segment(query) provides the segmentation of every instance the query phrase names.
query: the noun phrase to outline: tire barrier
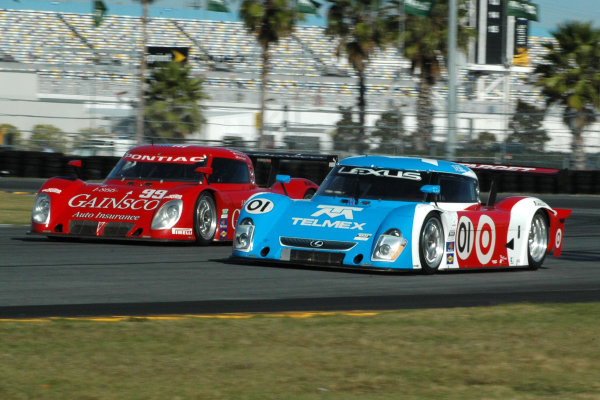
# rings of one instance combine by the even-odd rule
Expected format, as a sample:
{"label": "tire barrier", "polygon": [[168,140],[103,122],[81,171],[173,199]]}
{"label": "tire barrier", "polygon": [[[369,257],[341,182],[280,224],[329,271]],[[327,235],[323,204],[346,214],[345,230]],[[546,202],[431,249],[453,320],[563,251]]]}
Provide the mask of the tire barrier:
{"label": "tire barrier", "polygon": [[[575,171],[571,170],[559,170],[555,173],[540,173],[486,170],[474,170],[478,176],[482,193],[489,191],[492,180],[496,183],[499,193],[580,194],[600,194],[600,170]],[[24,151],[0,150],[0,176],[17,177],[48,178],[54,176],[75,176],[75,170],[67,164],[72,159],[82,159],[81,175],[84,180],[100,180],[107,176],[120,158],[116,157],[100,156],[79,157],[54,153]],[[331,161],[282,160],[278,173],[310,179],[319,185],[331,168]],[[274,177],[269,177],[267,166],[259,165],[255,162],[257,181],[263,184],[270,180],[274,181]]]}

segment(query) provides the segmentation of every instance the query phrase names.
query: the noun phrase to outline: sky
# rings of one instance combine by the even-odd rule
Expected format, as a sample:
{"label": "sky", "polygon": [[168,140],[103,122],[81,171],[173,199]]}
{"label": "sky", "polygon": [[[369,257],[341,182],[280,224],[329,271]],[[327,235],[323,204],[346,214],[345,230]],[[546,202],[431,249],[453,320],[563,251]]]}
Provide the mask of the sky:
{"label": "sky", "polygon": [[[571,20],[590,21],[596,26],[600,28],[600,0],[532,0],[539,6],[539,22],[531,21],[530,26],[530,35],[535,36],[549,37],[551,31],[555,29],[559,23]],[[237,13],[218,13],[205,10],[206,0],[155,0],[151,6],[150,17],[237,20]],[[0,9],[4,8],[42,10],[48,10],[66,12],[91,13],[93,0],[0,0]],[[107,5],[109,14],[141,16],[141,9],[140,2],[135,0],[102,0]],[[325,25],[325,19],[323,15],[326,7],[321,7],[319,17],[309,16],[303,24],[316,25]],[[229,4],[233,4],[232,10],[238,8],[240,0],[226,0]],[[201,9],[194,9],[193,5],[201,5]]]}

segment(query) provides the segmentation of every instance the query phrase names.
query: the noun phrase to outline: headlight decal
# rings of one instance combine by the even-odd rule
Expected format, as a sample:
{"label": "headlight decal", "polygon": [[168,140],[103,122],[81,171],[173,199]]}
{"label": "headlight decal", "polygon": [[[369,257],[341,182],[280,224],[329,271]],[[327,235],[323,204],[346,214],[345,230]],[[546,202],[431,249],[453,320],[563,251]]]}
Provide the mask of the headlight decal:
{"label": "headlight decal", "polygon": [[48,224],[50,217],[50,207],[51,203],[50,196],[45,193],[40,193],[35,197],[32,213],[32,220],[39,224]]}
{"label": "headlight decal", "polygon": [[373,251],[371,259],[373,261],[394,262],[402,253],[408,244],[408,240],[402,236],[401,232],[397,229],[392,229],[379,236],[379,237]]}
{"label": "headlight decal", "polygon": [[160,229],[169,229],[175,225],[179,220],[180,216],[181,217],[183,205],[183,200],[171,200],[164,203],[157,212],[153,218],[151,226],[151,229],[155,230]]}
{"label": "headlight decal", "polygon": [[233,247],[236,250],[247,252],[252,250],[254,229],[254,221],[250,218],[244,218],[238,225],[235,231]]}

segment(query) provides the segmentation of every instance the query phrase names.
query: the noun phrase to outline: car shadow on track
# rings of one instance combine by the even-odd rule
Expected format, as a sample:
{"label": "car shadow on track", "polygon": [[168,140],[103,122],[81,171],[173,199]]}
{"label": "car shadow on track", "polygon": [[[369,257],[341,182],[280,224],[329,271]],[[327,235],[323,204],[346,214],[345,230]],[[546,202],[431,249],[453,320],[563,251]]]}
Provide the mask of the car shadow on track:
{"label": "car shadow on track", "polygon": [[[397,269],[382,269],[339,266],[325,266],[309,264],[298,264],[282,262],[274,262],[242,259],[229,257],[229,258],[211,260],[211,261],[231,265],[240,265],[261,268],[266,268],[328,272],[347,274],[381,275],[400,276],[425,276],[425,274],[419,270]],[[491,268],[473,268],[445,271],[438,271],[436,275],[451,275],[468,273],[472,274],[489,273],[501,273],[532,272],[529,268],[525,267],[514,268]],[[548,269],[543,266],[539,269]]]}

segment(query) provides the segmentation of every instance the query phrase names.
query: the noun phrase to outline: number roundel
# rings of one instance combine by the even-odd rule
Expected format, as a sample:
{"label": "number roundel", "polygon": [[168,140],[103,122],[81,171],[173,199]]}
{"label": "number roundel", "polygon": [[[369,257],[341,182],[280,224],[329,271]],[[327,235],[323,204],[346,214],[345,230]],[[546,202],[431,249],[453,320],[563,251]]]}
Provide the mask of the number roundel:
{"label": "number roundel", "polygon": [[267,213],[273,210],[274,206],[273,202],[267,199],[261,198],[254,198],[247,202],[245,206],[246,213],[255,214],[262,214]]}
{"label": "number roundel", "polygon": [[473,247],[474,237],[474,230],[473,223],[467,216],[463,216],[459,219],[457,231],[456,248],[458,257],[462,260],[466,260],[470,255],[472,251]]}
{"label": "number roundel", "polygon": [[474,225],[472,220],[465,216],[460,217],[457,227],[456,246],[457,255],[460,260],[465,260],[469,258],[473,250],[475,250],[478,262],[482,265],[488,264],[493,256],[496,243],[496,230],[494,222],[490,216],[486,215],[481,215],[478,222],[477,229],[474,229]]}

